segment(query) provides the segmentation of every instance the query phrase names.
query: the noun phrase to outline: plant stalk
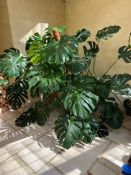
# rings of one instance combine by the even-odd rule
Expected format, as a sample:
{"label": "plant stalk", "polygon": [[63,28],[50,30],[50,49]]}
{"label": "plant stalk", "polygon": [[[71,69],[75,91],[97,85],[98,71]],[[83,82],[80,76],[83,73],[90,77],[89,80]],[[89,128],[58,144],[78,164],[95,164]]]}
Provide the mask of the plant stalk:
{"label": "plant stalk", "polygon": [[116,98],[120,103],[122,105],[123,105],[121,101],[117,96],[116,94],[111,91],[111,92]]}
{"label": "plant stalk", "polygon": [[115,63],[116,65],[116,62],[120,59],[116,59],[112,64],[103,75],[106,75],[109,71],[114,65]]}
{"label": "plant stalk", "polygon": [[93,66],[93,73],[95,76],[95,69],[96,57],[94,57]]}
{"label": "plant stalk", "polygon": [[131,32],[129,36],[128,43],[129,47],[131,47]]}
{"label": "plant stalk", "polygon": [[24,76],[23,74],[23,79],[25,79],[30,68],[32,64],[30,63],[28,63],[26,68],[25,71]]}

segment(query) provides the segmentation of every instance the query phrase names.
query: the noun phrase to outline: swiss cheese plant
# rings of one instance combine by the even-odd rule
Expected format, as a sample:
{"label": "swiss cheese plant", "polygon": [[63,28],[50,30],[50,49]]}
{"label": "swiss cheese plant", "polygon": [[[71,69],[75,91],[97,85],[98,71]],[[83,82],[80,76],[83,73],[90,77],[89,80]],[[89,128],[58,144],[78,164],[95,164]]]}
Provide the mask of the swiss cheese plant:
{"label": "swiss cheese plant", "polygon": [[[131,64],[131,53],[130,36],[128,43],[118,49],[118,57],[105,73],[99,76],[95,73],[95,62],[99,51],[100,53],[100,45],[115,35],[122,28],[119,26],[114,25],[114,26],[105,27],[97,32],[94,40],[90,40],[91,32],[86,29],[79,30],[76,34],[71,36],[64,34],[65,27],[50,27],[45,30],[45,34],[42,36],[38,33],[36,33],[27,40],[25,51],[26,49],[26,56],[22,55],[18,49],[12,48],[6,50],[0,54],[0,71],[5,78],[14,78],[15,82],[11,84],[1,82],[1,84],[6,86],[7,92],[7,98],[11,107],[16,110],[20,108],[26,101],[29,93],[32,98],[39,97],[37,102],[20,116],[16,120],[16,126],[24,127],[32,123],[36,123],[42,127],[48,119],[51,108],[52,109],[60,107],[63,109],[63,113],[58,117],[55,123],[54,129],[58,138],[60,145],[67,149],[74,145],[77,142],[90,143],[97,136],[102,137],[108,135],[108,126],[115,129],[121,128],[124,118],[124,114],[119,107],[115,99],[118,99],[118,95],[131,97],[131,88],[129,82],[131,79],[131,75],[126,73],[122,74],[108,75],[109,71],[112,67],[120,59],[127,64]],[[83,49],[83,54],[80,54],[81,48]],[[111,93],[115,98],[110,97]]]}

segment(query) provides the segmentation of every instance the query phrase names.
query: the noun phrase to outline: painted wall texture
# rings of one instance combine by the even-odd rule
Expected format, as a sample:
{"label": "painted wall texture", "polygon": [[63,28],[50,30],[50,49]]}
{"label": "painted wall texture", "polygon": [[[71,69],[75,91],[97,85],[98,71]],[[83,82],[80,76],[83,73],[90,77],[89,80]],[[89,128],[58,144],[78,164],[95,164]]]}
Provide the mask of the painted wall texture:
{"label": "painted wall texture", "polygon": [[[117,34],[113,38],[103,42],[100,46],[101,51],[98,55],[98,58],[96,64],[96,70],[98,74],[105,72],[108,67],[112,64],[117,57],[118,48],[122,46],[127,44],[128,37],[130,32],[131,32],[131,0],[68,0],[66,4],[65,12],[66,16],[65,15],[66,24],[68,27],[68,34],[72,34],[78,30],[78,29],[85,28],[89,29],[92,33],[92,35],[91,39],[94,39],[97,30],[99,30],[106,26],[113,25],[119,25],[122,27],[121,31]],[[131,73],[131,68],[130,64],[126,64],[122,62],[124,61],[120,61],[111,69],[110,73],[114,74],[115,73],[124,73],[126,72]]]}
{"label": "painted wall texture", "polygon": [[[7,5],[6,9],[4,6],[3,11],[5,11],[8,7],[8,17],[6,18],[7,17],[1,15],[3,19],[4,20],[9,18],[8,24],[10,23],[11,32],[13,44],[14,47],[16,47],[22,51],[24,51],[24,44],[23,44],[19,41],[31,30],[39,23],[47,23],[50,25],[63,25],[64,23],[64,17],[65,13],[64,8],[64,2],[63,0],[2,0],[3,1],[6,3],[6,1],[7,1]],[[9,37],[4,35],[3,40],[7,38]],[[6,26],[3,25],[3,29],[6,29]],[[6,47],[7,48],[9,45],[6,46]],[[1,5],[1,0],[0,3]]]}
{"label": "painted wall texture", "polygon": [[6,48],[13,46],[11,31],[10,26],[8,11],[7,3],[6,0],[0,0],[0,51],[2,51]]}

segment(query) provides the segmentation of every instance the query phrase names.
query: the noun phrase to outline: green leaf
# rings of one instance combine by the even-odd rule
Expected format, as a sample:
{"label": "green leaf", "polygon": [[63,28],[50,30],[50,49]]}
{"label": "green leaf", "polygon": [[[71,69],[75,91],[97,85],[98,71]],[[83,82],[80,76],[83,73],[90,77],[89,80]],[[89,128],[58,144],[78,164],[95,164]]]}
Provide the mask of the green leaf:
{"label": "green leaf", "polygon": [[114,37],[114,34],[118,32],[121,28],[122,27],[118,26],[115,25],[113,26],[106,27],[101,30],[98,31],[96,35],[96,39],[99,43],[101,40],[106,40],[112,37],[113,35]]}
{"label": "green leaf", "polygon": [[[39,94],[43,94],[49,92],[49,93],[56,92],[59,90],[60,90],[62,84],[64,84],[65,80],[65,76],[64,78],[62,71],[64,70],[60,70],[60,68],[54,66],[54,68],[48,65],[44,65],[43,64],[33,67],[33,70],[30,70],[29,75],[28,73],[28,77],[29,89],[34,93],[32,94],[37,94],[35,93],[39,92]],[[59,69],[56,69],[57,68]]]}
{"label": "green leaf", "polygon": [[34,104],[36,105],[35,106],[30,108],[21,115],[16,119],[15,124],[20,127],[24,127],[33,123],[37,123],[38,125],[43,126],[46,122],[49,116],[49,110],[46,104],[43,100],[42,98],[41,100],[40,100]]}
{"label": "green leaf", "polygon": [[9,82],[7,82],[9,81],[5,79],[1,79],[0,82],[0,86],[7,86]]}
{"label": "green leaf", "polygon": [[103,122],[100,122],[99,125],[98,136],[101,137],[105,137],[109,135],[109,130]]}
{"label": "green leaf", "polygon": [[36,123],[41,126],[45,125],[46,122],[49,116],[49,110],[47,104],[47,95],[44,96],[44,101],[43,99],[35,103],[35,107],[36,119]]}
{"label": "green leaf", "polygon": [[30,108],[18,117],[15,121],[15,125],[19,127],[27,127],[25,126],[32,124],[33,122],[34,124],[36,120],[35,109],[32,107]]}
{"label": "green leaf", "polygon": [[90,31],[89,31],[86,29],[81,29],[80,32],[79,30],[75,36],[77,41],[81,43],[82,42],[86,41],[87,38],[90,37],[91,34]]}
{"label": "green leaf", "polygon": [[102,105],[101,107],[102,121],[109,125],[111,128],[117,129],[121,127],[123,122],[124,118],[122,111],[120,110],[115,102],[111,101],[105,101]]}
{"label": "green leaf", "polygon": [[69,116],[68,114],[66,114],[59,116],[60,117],[56,120],[55,125],[55,130],[57,137],[59,140],[60,146],[61,144],[64,148],[68,149],[74,145],[79,139],[81,135],[81,133],[82,123],[79,121],[73,116]]}
{"label": "green leaf", "polygon": [[96,91],[97,82],[95,78],[88,76],[77,76],[79,77],[74,77],[72,81],[71,80],[71,85],[75,88],[79,90],[83,90],[90,91],[93,93],[97,92]]}
{"label": "green leaf", "polygon": [[44,43],[43,42],[38,40],[39,41],[34,41],[29,48],[28,52],[27,53],[28,56],[32,64],[33,62],[34,65],[40,63],[38,62],[42,61],[42,55],[41,57],[42,53],[42,52],[44,48]]}
{"label": "green leaf", "polygon": [[[97,131],[98,133],[99,126],[96,122],[92,121],[93,122],[83,122],[83,126],[81,135],[81,139],[84,143],[88,144],[86,143],[91,143],[96,136],[97,136]],[[94,125],[95,123],[95,127]]]}
{"label": "green leaf", "polygon": [[59,108],[63,106],[61,105],[63,105],[60,97],[58,96],[56,97],[55,97],[51,103],[52,107],[55,108]]}
{"label": "green leaf", "polygon": [[109,75],[104,75],[99,79],[97,81],[97,95],[104,99],[109,97],[109,96],[111,89],[111,84],[110,79],[111,81],[111,76]]}
{"label": "green leaf", "polygon": [[60,41],[59,42],[53,41],[51,42],[43,49],[42,56],[43,61],[50,64],[56,64],[58,65],[66,63],[67,61],[71,61],[75,56],[77,54],[78,46],[76,42],[73,37],[67,36],[69,35],[66,35],[62,36]]}
{"label": "green leaf", "polygon": [[27,51],[28,51],[30,47],[33,43],[35,41],[42,41],[42,37],[41,36],[39,33],[35,33],[34,35],[30,36],[26,43],[26,48],[25,46],[26,50]]}
{"label": "green leaf", "polygon": [[131,96],[131,87],[128,83],[131,79],[131,75],[126,73],[124,74],[117,74],[113,76],[110,80],[111,84],[111,89],[117,94],[123,95],[124,96]]}
{"label": "green leaf", "polygon": [[123,61],[127,63],[131,63],[131,47],[129,46],[121,46],[123,47],[119,48],[118,53],[118,55],[119,53],[118,58],[123,60]]}
{"label": "green leaf", "polygon": [[21,75],[24,71],[25,67],[27,63],[26,58],[21,55],[19,51],[20,50],[18,50],[14,48],[10,48],[10,49],[5,50],[3,54],[1,55],[0,56],[0,73],[1,71],[4,76],[13,77],[17,77]]}
{"label": "green leaf", "polygon": [[[49,43],[50,42],[52,38],[51,39],[51,34],[47,32],[42,36],[38,33],[33,34],[35,35],[30,36],[26,43],[26,50],[28,54],[29,51],[29,56],[31,51],[32,53],[32,51],[35,52],[35,51],[38,52],[39,48],[42,48],[43,45]],[[38,44],[42,47],[38,47],[38,46],[34,48],[34,46],[36,46]],[[33,49],[32,49],[29,48],[33,45]],[[30,49],[30,51],[28,50]]]}
{"label": "green leaf", "polygon": [[71,72],[71,73],[76,75],[81,73],[82,72],[86,71],[88,68],[88,64],[86,60],[78,58],[78,59],[73,60],[72,62],[68,63],[69,68]]}
{"label": "green leaf", "polygon": [[86,91],[71,90],[73,91],[69,92],[68,92],[63,101],[64,103],[64,105],[65,109],[69,110],[71,114],[76,115],[74,116],[78,116],[82,118],[89,118],[89,116],[93,111],[95,109],[99,99],[96,95],[90,92]]}
{"label": "green leaf", "polygon": [[9,104],[12,108],[13,109],[17,110],[18,109],[22,106],[22,104],[26,102],[26,100],[28,97],[27,93],[28,87],[28,85],[27,80],[19,79],[21,80],[18,80],[13,84],[8,87],[7,92],[7,97]]}
{"label": "green leaf", "polygon": [[98,44],[97,44],[93,41],[89,41],[87,42],[89,46],[89,48],[88,48],[85,46],[83,46],[84,51],[85,59],[90,60],[96,57],[96,55],[99,51],[99,49]]}

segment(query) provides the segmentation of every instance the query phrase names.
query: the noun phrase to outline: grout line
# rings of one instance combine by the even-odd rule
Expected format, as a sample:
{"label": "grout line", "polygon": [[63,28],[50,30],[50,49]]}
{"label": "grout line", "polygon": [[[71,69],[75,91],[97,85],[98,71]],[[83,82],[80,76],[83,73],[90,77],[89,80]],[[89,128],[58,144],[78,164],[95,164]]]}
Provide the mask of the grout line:
{"label": "grout line", "polygon": [[35,173],[35,171],[22,159],[21,158],[19,155],[18,156],[16,152],[15,154],[8,158],[4,161],[0,163],[2,166],[6,160],[7,161],[14,156],[17,156],[20,160],[21,161],[25,164],[23,165],[27,165],[25,166],[27,167],[34,172],[32,173]]}
{"label": "grout line", "polygon": [[[35,141],[32,137],[32,142],[24,147],[24,148],[21,149],[17,152],[13,154],[9,157],[1,162],[0,163],[1,164],[2,164],[7,160],[16,155],[18,156],[18,153],[22,151],[23,150],[28,147],[36,141],[38,141],[40,138],[36,140]],[[46,135],[49,131],[45,133]],[[29,138],[29,135],[28,136]]]}
{"label": "grout line", "polygon": [[[91,171],[91,169],[92,169],[99,158],[99,155],[95,161],[87,171]],[[101,155],[102,155],[109,146],[111,143],[111,141],[109,141],[109,142],[102,152]]]}
{"label": "grout line", "polygon": [[101,154],[103,154],[111,144],[111,141],[109,140],[106,141],[110,141],[109,142],[102,152]]}
{"label": "grout line", "polygon": [[[62,173],[64,173],[60,171],[57,167],[53,166],[54,165],[50,162],[53,160],[59,155],[59,152],[51,158],[48,162],[46,162],[42,161],[45,163],[38,171],[35,172],[37,173],[43,168],[45,167],[43,166],[50,165],[56,169],[58,169],[60,173]],[[63,175],[64,174],[62,174],[62,175]]]}
{"label": "grout line", "polygon": [[114,143],[115,144],[116,144],[124,148],[129,152],[131,151],[129,148],[126,148],[128,147],[120,143],[114,141],[108,138],[106,139]]}
{"label": "grout line", "polygon": [[62,172],[64,171],[62,171],[57,167],[52,164],[49,165],[53,166],[61,175],[65,175],[66,174]]}
{"label": "grout line", "polygon": [[105,164],[101,162],[98,160],[99,163],[107,168],[116,174],[117,174],[119,173],[115,171],[109,167]]}
{"label": "grout line", "polygon": [[27,167],[33,171],[34,174],[35,172],[23,159],[22,159],[17,153],[16,155]]}
{"label": "grout line", "polygon": [[21,149],[17,152],[13,154],[9,157],[1,162],[0,164],[2,164],[7,160],[16,155],[17,155],[17,153],[21,152],[21,151],[31,145],[33,142],[31,143],[25,147]]}

